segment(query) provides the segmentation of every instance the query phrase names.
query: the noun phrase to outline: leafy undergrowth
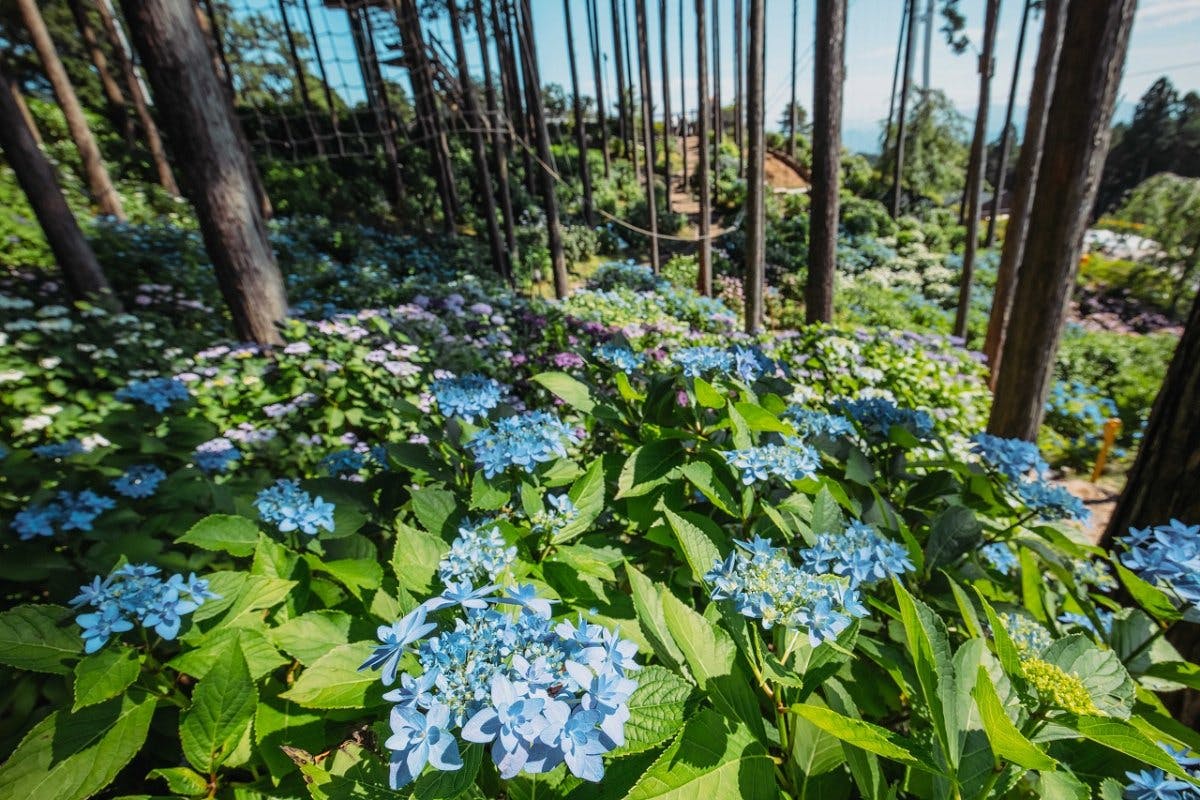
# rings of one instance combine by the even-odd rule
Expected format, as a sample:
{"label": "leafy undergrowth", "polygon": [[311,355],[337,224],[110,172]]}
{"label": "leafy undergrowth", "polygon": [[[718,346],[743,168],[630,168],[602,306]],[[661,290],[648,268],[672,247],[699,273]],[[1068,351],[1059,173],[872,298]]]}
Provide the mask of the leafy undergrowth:
{"label": "leafy undergrowth", "polygon": [[0,796],[73,798],[147,792],[193,797],[710,797],[1120,797],[1124,785],[1194,791],[1196,734],[1173,723],[1155,693],[1200,683],[1162,633],[1194,615],[1200,527],[1178,524],[1132,535],[1115,555],[1081,543],[1082,503],[1051,482],[1036,447],[980,435],[989,399],[979,362],[942,336],[819,326],[752,339],[736,333],[729,308],[624,265],[605,267],[564,303],[522,299],[471,278],[385,276],[353,285],[332,261],[322,271],[293,270],[298,310],[276,352],[221,342],[202,298],[168,285],[138,287],[138,317],[54,306],[55,289],[32,276],[11,279],[3,299],[2,409],[11,444],[0,461],[0,579],[6,600],[0,626]]}

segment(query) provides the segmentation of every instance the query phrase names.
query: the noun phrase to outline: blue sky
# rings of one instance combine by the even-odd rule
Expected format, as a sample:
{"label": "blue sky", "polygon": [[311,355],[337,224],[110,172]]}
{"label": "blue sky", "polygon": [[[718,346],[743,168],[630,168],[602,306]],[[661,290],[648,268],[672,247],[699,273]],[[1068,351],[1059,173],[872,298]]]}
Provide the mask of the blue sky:
{"label": "blue sky", "polygon": [[[850,149],[867,151],[876,147],[881,122],[887,115],[892,70],[903,0],[849,0],[843,138]],[[1140,0],[1118,103],[1117,118],[1128,118],[1142,93],[1161,75],[1168,75],[1180,90],[1200,89],[1200,0]],[[767,0],[766,117],[772,128],[790,98],[791,0]],[[944,91],[964,114],[973,117],[977,103],[978,83],[974,50],[956,56],[935,31],[931,65],[931,86]],[[320,0],[310,0],[317,17],[318,35],[335,84],[353,101],[362,96],[344,12],[320,10]],[[562,0],[530,0],[534,11],[539,60],[543,81],[570,87]],[[1002,0],[990,129],[998,132],[1014,63],[1022,0]],[[799,22],[798,101],[811,108],[814,0],[800,0]],[[718,0],[722,35],[721,76],[723,99],[731,102],[733,82],[733,1]],[[583,0],[570,0],[583,94],[594,95]],[[696,100],[693,0],[683,0],[686,107],[694,111]],[[679,0],[667,0],[672,102],[674,113],[679,113]],[[1030,26],[1017,100],[1017,124],[1022,122],[1040,28],[1040,17],[1035,17]],[[967,31],[974,44],[980,40],[984,0],[960,0],[967,19]],[[659,65],[658,0],[646,0],[650,21],[650,54],[653,65]],[[602,49],[611,49],[611,0],[598,0]],[[611,103],[615,68],[610,58],[607,65],[606,92]],[[476,41],[469,31],[472,66],[479,73]],[[449,46],[449,31],[434,25],[430,30]],[[652,72],[655,98],[662,98],[657,67]],[[250,0],[245,6],[277,9],[276,4]],[[403,71],[395,68],[387,76],[404,82]],[[920,49],[915,76],[920,82]],[[632,18],[633,0],[624,0]]]}

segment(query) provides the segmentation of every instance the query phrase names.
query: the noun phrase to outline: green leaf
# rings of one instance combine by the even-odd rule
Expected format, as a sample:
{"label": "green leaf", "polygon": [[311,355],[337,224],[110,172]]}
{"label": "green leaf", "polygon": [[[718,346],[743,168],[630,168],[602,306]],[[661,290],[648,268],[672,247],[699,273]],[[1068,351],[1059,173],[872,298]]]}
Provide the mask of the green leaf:
{"label": "green leaf", "polygon": [[[866,800],[882,800],[886,785],[877,755],[843,741],[842,746],[847,765],[862,797]],[[825,682],[823,689],[827,703],[833,711],[855,720],[860,720],[861,716],[850,694],[837,679],[830,679]]]}
{"label": "green leaf", "polygon": [[140,672],[140,660],[136,651],[131,648],[114,643],[92,655],[86,657],[79,661],[75,669],[74,693],[75,699],[72,711],[107,700],[121,693],[136,680]]}
{"label": "green leaf", "polygon": [[[836,736],[821,729],[801,716],[794,716],[791,722],[791,760],[804,775],[804,782],[800,792],[804,796],[813,779],[835,770],[845,762],[844,752],[841,740]],[[818,697],[813,696],[805,704],[825,708],[825,703]]]}
{"label": "green leaf", "polygon": [[187,767],[156,768],[146,775],[148,779],[163,779],[167,784],[168,788],[173,794],[185,796],[203,796],[209,792],[208,778]]}
{"label": "green leaf", "polygon": [[1069,772],[1061,771],[1039,773],[1036,792],[1039,800],[1089,800],[1092,795],[1089,787]]}
{"label": "green leaf", "polygon": [[591,414],[597,405],[591,395],[589,387],[568,374],[560,372],[548,372],[533,376],[532,380],[540,384],[569,405],[586,414]]}
{"label": "green leaf", "polygon": [[254,720],[254,739],[258,756],[265,762],[273,777],[277,780],[288,774],[296,771],[296,764],[283,752],[282,747],[297,748],[312,753],[320,752],[326,746],[325,735],[324,712],[306,710],[291,701],[278,697],[278,693],[284,688],[282,683],[272,678],[265,687],[262,698],[257,707]]}
{"label": "green leaf", "polygon": [[726,484],[718,478],[712,465],[703,461],[687,463],[682,470],[682,475],[698,489],[709,502],[722,511],[731,516],[737,516],[737,501]]}
{"label": "green leaf", "polygon": [[1156,678],[1183,685],[1196,690],[1200,690],[1200,666],[1189,662],[1163,662],[1149,665],[1144,674],[1150,677]]}
{"label": "green leaf", "polygon": [[254,715],[258,700],[256,687],[252,681],[245,659],[238,650],[230,648],[198,684],[193,694],[191,707],[182,715],[180,725],[180,739],[184,755],[194,768],[204,773],[211,773],[227,758],[245,735]]}
{"label": "green leaf", "polygon": [[980,666],[977,679],[972,693],[980,712],[982,722],[996,757],[1028,769],[1041,770],[1052,770],[1057,766],[1057,762],[1044,753],[1018,730],[1005,710],[985,666]]}
{"label": "green leaf", "polygon": [[450,800],[458,797],[472,787],[483,760],[484,748],[481,744],[469,743],[460,747],[460,754],[463,764],[461,768],[452,771],[428,770],[414,782],[412,795],[415,800]]}
{"label": "green leaf", "polygon": [[651,766],[626,796],[626,800],[692,800],[697,797],[706,800],[776,800],[778,793],[769,754],[746,726],[706,709],[689,720],[681,734]]}
{"label": "green leaf", "polygon": [[795,430],[788,424],[780,420],[768,411],[757,404],[746,402],[739,402],[734,405],[737,412],[746,423],[751,431],[766,432],[774,432],[791,436],[795,435]]}
{"label": "green leaf", "polygon": [[920,693],[933,720],[934,731],[950,765],[957,769],[960,752],[957,719],[955,677],[945,623],[928,606],[914,598],[897,579],[892,579],[906,635],[909,653],[916,669]]}
{"label": "green leaf", "polygon": [[268,636],[276,646],[294,657],[307,667],[329,651],[330,647],[348,643],[351,616],[343,611],[319,610],[300,615],[287,621],[268,632]]}
{"label": "green leaf", "polygon": [[426,532],[438,537],[451,533],[457,518],[456,500],[453,493],[442,489],[427,487],[413,492],[410,502],[413,513]]}
{"label": "green leaf", "polygon": [[[290,689],[280,696],[292,700],[304,707],[320,709],[363,708],[368,705],[368,695],[378,683],[378,673],[371,670],[359,670],[361,666],[374,649],[373,642],[356,642],[336,646],[303,671]],[[379,704],[377,700],[369,705]]]}
{"label": "green leaf", "polygon": [[940,566],[954,563],[960,556],[977,548],[982,543],[982,527],[974,512],[964,506],[950,506],[933,520],[925,549],[926,561],[926,569],[930,571]]}
{"label": "green leaf", "polygon": [[856,447],[852,447],[846,462],[845,474],[846,480],[865,486],[870,486],[876,475],[874,467],[869,458]]}
{"label": "green leaf", "polygon": [[628,701],[630,716],[625,725],[626,744],[613,752],[614,756],[641,752],[655,747],[675,734],[684,724],[687,703],[694,690],[689,683],[663,667],[650,664],[637,674],[638,687]]}
{"label": "green leaf", "polygon": [[77,712],[54,711],[34,726],[0,769],[0,797],[18,799],[82,800],[95,794],[108,785],[144,745],[155,706],[155,699],[141,691],[134,691],[101,704],[86,707]]}
{"label": "green leaf", "polygon": [[992,606],[984,596],[977,586],[972,586],[985,612],[995,645],[997,656],[1005,673],[1011,677],[1020,678],[1024,676],[1019,653],[1010,635]]}
{"label": "green leaf", "polygon": [[845,521],[841,509],[828,488],[822,487],[813,500],[811,529],[814,537],[826,533],[841,534],[845,527]]}
{"label": "green leaf", "polygon": [[1152,616],[1163,621],[1174,622],[1182,617],[1182,613],[1175,605],[1167,594],[1155,586],[1147,582],[1124,566],[1114,558],[1112,562],[1120,580],[1135,602]]}
{"label": "green leaf", "polygon": [[763,736],[764,727],[756,698],[749,679],[738,666],[736,645],[727,633],[667,591],[660,594],[664,618],[673,639],[682,652],[693,677],[719,710],[730,718],[741,720],[758,736]]}
{"label": "green leaf", "polygon": [[440,561],[449,549],[449,545],[439,537],[400,523],[396,523],[395,545],[391,563],[394,575],[401,586],[410,591],[422,594],[432,593]]}
{"label": "green leaf", "polygon": [[657,439],[635,449],[624,464],[618,478],[618,492],[615,499],[641,496],[668,482],[670,474],[683,462],[683,452],[679,442],[672,439]]}
{"label": "green leaf", "polygon": [[922,753],[916,744],[893,732],[868,722],[843,715],[828,708],[805,704],[790,706],[790,712],[850,745],[885,758],[932,773],[938,773],[930,754]]}
{"label": "green leaf", "polygon": [[310,555],[306,558],[313,570],[323,572],[331,576],[345,587],[357,599],[361,600],[364,592],[379,589],[383,578],[383,569],[376,559],[370,558],[357,558],[323,561],[315,556]]}
{"label": "green leaf", "polygon": [[0,663],[25,670],[56,674],[67,674],[70,670],[64,662],[74,659],[82,653],[83,647],[78,626],[67,620],[75,613],[66,607],[48,604],[22,605],[0,614]]}
{"label": "green leaf", "polygon": [[955,602],[958,608],[968,635],[974,638],[985,638],[984,630],[978,617],[977,612],[969,597],[959,583],[943,570],[943,574],[950,585]]}
{"label": "green leaf", "polygon": [[568,492],[568,496],[578,512],[578,516],[560,529],[554,534],[553,543],[560,544],[571,540],[587,531],[604,510],[605,488],[605,480],[603,462],[602,458],[595,458],[582,476],[575,481]]}
{"label": "green leaf", "polygon": [[247,627],[217,629],[202,639],[191,649],[186,650],[169,662],[167,666],[202,680],[215,666],[226,658],[229,651],[239,651],[245,660],[252,679],[256,680],[289,662],[275,648],[262,630]]}
{"label": "green leaf", "polygon": [[202,549],[213,551],[226,552],[234,556],[243,557],[253,554],[259,535],[259,529],[253,521],[245,517],[222,514],[214,514],[199,520],[185,533],[175,540],[179,543],[191,544]]}
{"label": "green leaf", "polygon": [[1088,638],[1078,633],[1055,640],[1042,654],[1040,659],[1057,666],[1080,680],[1097,708],[1105,715],[1128,720],[1132,708],[1135,688],[1132,680],[1117,654],[1111,650],[1099,648]]}
{"label": "green leaf", "polygon": [[1084,738],[1163,770],[1177,777],[1191,782],[1191,777],[1185,773],[1173,759],[1153,741],[1144,735],[1128,722],[1112,718],[1091,716],[1083,716],[1072,718],[1056,718],[1055,722],[1074,731]]}
{"label": "green leaf", "polygon": [[501,508],[510,501],[510,493],[506,490],[492,484],[484,477],[482,471],[475,473],[472,483],[471,491],[470,506],[473,510],[495,511]]}
{"label": "green leaf", "polygon": [[624,567],[630,584],[633,603],[639,626],[658,660],[669,666],[681,669],[685,662],[683,653],[675,643],[666,622],[660,593],[667,591],[664,587],[654,583],[634,566],[627,562]]}
{"label": "green leaf", "polygon": [[702,378],[697,377],[693,379],[693,384],[697,401],[701,406],[712,409],[724,408],[726,401],[724,395],[719,392],[716,388]]}
{"label": "green leaf", "polygon": [[704,518],[694,517],[696,522],[690,521],[668,509],[664,509],[664,513],[691,569],[697,583],[703,584],[703,576],[723,558],[714,536],[722,536],[720,529],[708,520],[703,520],[709,524],[702,527],[696,523]]}

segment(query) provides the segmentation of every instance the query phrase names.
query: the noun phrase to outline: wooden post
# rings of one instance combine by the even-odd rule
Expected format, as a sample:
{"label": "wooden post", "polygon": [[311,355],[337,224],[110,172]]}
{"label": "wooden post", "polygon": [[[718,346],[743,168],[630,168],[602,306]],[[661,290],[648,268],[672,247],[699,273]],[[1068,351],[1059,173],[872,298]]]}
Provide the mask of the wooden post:
{"label": "wooden post", "polygon": [[635,11],[637,32],[643,138],[646,143],[647,149],[644,165],[644,177],[646,185],[646,199],[650,230],[650,265],[653,272],[657,274],[660,270],[655,177],[654,170],[653,125],[651,77],[649,59],[646,5],[646,0],[635,0]]}
{"label": "wooden post", "polygon": [[708,99],[709,95],[707,39],[705,20],[706,0],[694,0],[696,17],[698,102],[697,134],[699,142],[698,153],[697,180],[699,196],[697,292],[705,296],[711,296],[713,279],[712,273],[710,228],[711,224],[711,189],[709,177],[709,145],[708,141],[709,113]]}
{"label": "wooden post", "polygon": [[[631,159],[635,175],[639,172],[639,158],[638,141],[641,135],[638,130],[637,121],[637,112],[634,102],[634,93],[633,60],[630,49],[630,24],[628,6],[625,0],[621,0],[621,8],[623,19],[623,39],[626,73],[624,77],[625,86],[629,87],[629,100],[628,104],[630,119],[630,147],[627,153]],[[650,149],[647,144],[646,154],[649,158]]]}
{"label": "wooden post", "polygon": [[207,43],[189,4],[166,0],[123,0],[122,5],[138,52],[150,78],[156,102],[185,175],[188,194],[196,211],[208,254],[215,267],[218,283],[232,314],[237,336],[268,346],[282,342],[277,326],[288,312],[283,280],[274,258],[259,204],[244,137],[225,91],[213,67]]}
{"label": "wooden post", "polygon": [[808,271],[805,297],[807,323],[832,322],[838,230],[842,104],[844,77],[844,50],[847,5],[845,0],[824,0],[816,6],[813,126],[812,176]]}

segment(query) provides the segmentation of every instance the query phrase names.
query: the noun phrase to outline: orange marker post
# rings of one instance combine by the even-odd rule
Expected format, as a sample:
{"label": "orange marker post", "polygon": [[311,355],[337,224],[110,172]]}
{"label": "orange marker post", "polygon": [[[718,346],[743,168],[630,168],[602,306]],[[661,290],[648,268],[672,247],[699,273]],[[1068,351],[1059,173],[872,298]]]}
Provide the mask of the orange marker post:
{"label": "orange marker post", "polygon": [[1114,444],[1116,436],[1121,426],[1121,420],[1117,418],[1110,418],[1105,423],[1103,430],[1103,441],[1090,479],[1092,483],[1096,483],[1100,478],[1107,460],[1108,454]]}

